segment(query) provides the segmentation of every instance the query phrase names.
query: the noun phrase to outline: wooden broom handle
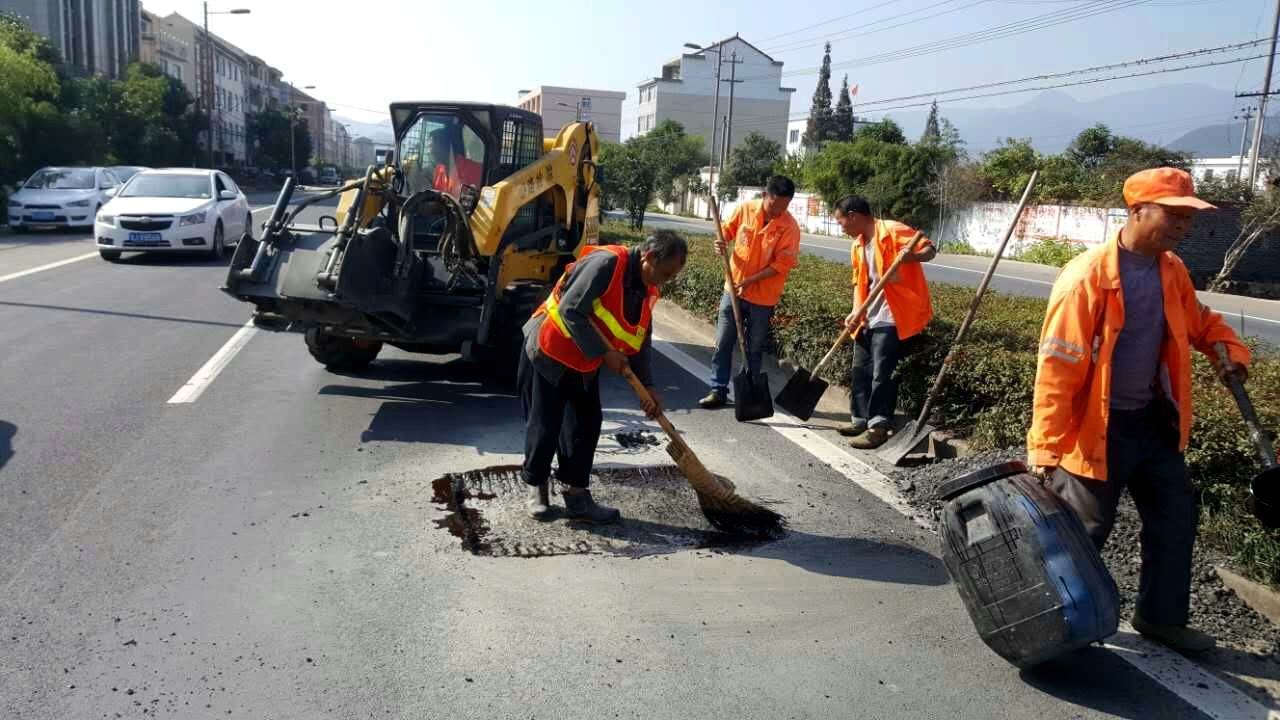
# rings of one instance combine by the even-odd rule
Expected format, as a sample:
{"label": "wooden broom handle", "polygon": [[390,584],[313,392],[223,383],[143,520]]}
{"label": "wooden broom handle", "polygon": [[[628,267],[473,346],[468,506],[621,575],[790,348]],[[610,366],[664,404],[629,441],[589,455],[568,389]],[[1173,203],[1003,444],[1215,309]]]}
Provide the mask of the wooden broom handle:
{"label": "wooden broom handle", "polygon": [[922,232],[917,231],[913,237],[909,246],[901,250],[887,270],[880,277],[870,290],[866,299],[856,310],[855,317],[859,317],[860,321],[856,329],[851,330],[846,326],[831,348],[811,371],[811,377],[816,377],[824,367],[833,360],[841,346],[853,335],[865,325],[864,315],[872,304],[878,299],[889,279],[909,254],[913,253],[915,249],[924,236]]}
{"label": "wooden broom handle", "polygon": [[[652,401],[649,391],[637,377],[628,365],[624,367],[622,375],[642,403],[647,400]],[[666,433],[671,441],[675,443],[684,443],[676,429],[666,417],[664,413],[659,412],[655,419]],[[592,326],[610,350],[614,350],[612,342],[600,327],[591,321]]]}
{"label": "wooden broom handle", "polygon": [[733,281],[729,255],[729,247],[723,234],[722,223],[716,199],[713,193],[709,198],[709,205],[712,212],[717,235],[721,243],[725,245],[725,252],[720,254],[723,264],[725,279],[728,286],[737,332],[739,348],[745,359],[746,355],[744,330],[739,301]]}

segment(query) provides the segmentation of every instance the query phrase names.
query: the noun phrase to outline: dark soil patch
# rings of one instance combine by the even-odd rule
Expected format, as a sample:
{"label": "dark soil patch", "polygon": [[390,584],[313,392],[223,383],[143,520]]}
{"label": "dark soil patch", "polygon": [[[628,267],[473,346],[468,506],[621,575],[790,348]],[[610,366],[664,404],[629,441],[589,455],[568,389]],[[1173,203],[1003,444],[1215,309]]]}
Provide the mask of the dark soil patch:
{"label": "dark soil patch", "polygon": [[783,532],[764,538],[743,539],[718,531],[706,519],[688,482],[674,466],[596,468],[592,473],[591,492],[598,502],[619,508],[624,516],[620,524],[596,526],[563,519],[563,501],[556,483],[552,482],[551,505],[559,510],[557,518],[547,522],[536,521],[525,513],[525,487],[517,466],[499,466],[461,473],[453,473],[433,481],[433,503],[447,512],[434,523],[460,540],[461,548],[475,555],[530,558],[572,554],[605,554],[634,557],[697,549],[743,550],[781,539]]}

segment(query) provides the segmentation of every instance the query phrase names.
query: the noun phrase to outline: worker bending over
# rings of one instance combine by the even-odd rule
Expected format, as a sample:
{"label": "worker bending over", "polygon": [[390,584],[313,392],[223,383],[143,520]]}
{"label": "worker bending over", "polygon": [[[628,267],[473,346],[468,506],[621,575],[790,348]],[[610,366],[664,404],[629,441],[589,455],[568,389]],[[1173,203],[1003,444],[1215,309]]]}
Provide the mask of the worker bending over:
{"label": "worker bending over", "polygon": [[628,366],[648,389],[651,400],[643,402],[643,410],[652,418],[661,411],[661,401],[653,384],[651,368],[651,317],[661,286],[681,272],[687,257],[687,243],[673,231],[659,230],[637,247],[588,246],[577,261],[568,266],[549,296],[524,326],[525,344],[518,369],[518,383],[526,425],[525,453],[522,474],[528,489],[526,507],[532,518],[550,520],[549,481],[553,456],[558,458],[557,479],[567,487],[563,493],[567,518],[596,523],[618,522],[620,511],[594,502],[588,487],[602,421],[598,371],[602,365],[621,375]]}

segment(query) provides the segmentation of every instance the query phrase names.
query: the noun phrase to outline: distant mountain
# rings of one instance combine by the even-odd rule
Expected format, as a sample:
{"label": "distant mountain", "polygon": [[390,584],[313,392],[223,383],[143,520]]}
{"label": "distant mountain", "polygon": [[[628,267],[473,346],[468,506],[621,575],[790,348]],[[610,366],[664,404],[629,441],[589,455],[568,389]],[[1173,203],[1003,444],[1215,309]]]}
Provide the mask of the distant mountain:
{"label": "distant mountain", "polygon": [[[973,154],[991,149],[1008,137],[1031,138],[1033,145],[1042,152],[1060,152],[1082,130],[1101,122],[1117,133],[1161,144],[1170,144],[1185,137],[1187,125],[1184,121],[1202,118],[1208,123],[1230,119],[1238,108],[1238,101],[1231,91],[1198,84],[1174,84],[1129,91],[1090,101],[1079,101],[1063,91],[1048,91],[1036,94],[1020,105],[1002,108],[940,107],[941,115],[953,122]],[[922,133],[928,110],[886,113],[901,125],[908,138],[914,141]],[[858,114],[864,119],[876,119],[885,114],[870,111]],[[1238,153],[1239,134],[1238,125],[1234,135],[1236,150],[1224,154]],[[1218,149],[1206,143],[1204,149]],[[1228,145],[1228,134],[1221,135]]]}
{"label": "distant mountain", "polygon": [[362,136],[367,137],[377,143],[391,144],[395,139],[390,120],[381,121],[376,123],[367,123],[353,120],[334,114],[335,120],[347,126],[353,138]]}
{"label": "distant mountain", "polygon": [[[1198,157],[1229,157],[1241,154],[1241,137],[1242,123],[1209,125],[1190,131],[1167,145],[1172,149],[1191,153]],[[1267,118],[1266,128],[1280,128],[1280,117]],[[1275,135],[1266,132],[1266,141],[1271,140]],[[1251,124],[1250,135],[1251,140],[1253,129]]]}

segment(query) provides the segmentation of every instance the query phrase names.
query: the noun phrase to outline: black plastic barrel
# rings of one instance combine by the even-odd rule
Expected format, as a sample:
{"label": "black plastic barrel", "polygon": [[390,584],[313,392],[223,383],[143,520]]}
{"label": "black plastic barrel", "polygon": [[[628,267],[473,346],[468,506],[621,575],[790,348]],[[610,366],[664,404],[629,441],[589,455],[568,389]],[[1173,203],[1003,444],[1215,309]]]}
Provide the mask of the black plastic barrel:
{"label": "black plastic barrel", "polygon": [[1022,462],[1007,462],[959,477],[938,488],[944,503],[940,525],[943,560],[983,641],[1004,659],[1022,668],[1029,667],[1115,634],[1118,626],[1119,597],[1117,587],[1076,514],[1059,496],[1029,473]]}

